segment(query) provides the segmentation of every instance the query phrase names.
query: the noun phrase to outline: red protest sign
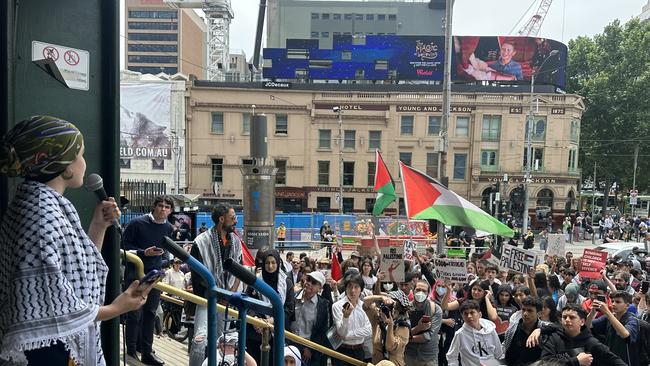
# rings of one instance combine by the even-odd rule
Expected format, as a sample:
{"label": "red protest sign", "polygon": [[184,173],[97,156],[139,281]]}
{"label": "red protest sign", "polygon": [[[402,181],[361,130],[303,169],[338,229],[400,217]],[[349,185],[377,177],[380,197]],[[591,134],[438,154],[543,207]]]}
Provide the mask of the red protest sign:
{"label": "red protest sign", "polygon": [[588,278],[597,279],[601,278],[600,271],[605,267],[607,259],[608,254],[606,252],[590,249],[584,249],[583,255],[581,259],[581,270],[579,273],[581,278]]}

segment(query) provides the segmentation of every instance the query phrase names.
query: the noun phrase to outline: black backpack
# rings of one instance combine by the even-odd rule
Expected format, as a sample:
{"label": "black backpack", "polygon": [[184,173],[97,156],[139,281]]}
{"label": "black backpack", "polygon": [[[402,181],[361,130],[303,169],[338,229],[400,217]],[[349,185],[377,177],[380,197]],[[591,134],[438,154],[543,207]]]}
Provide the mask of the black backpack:
{"label": "black backpack", "polygon": [[648,353],[650,349],[650,324],[646,320],[638,319],[639,328],[639,332],[636,347],[639,351],[639,365],[650,365],[650,354]]}

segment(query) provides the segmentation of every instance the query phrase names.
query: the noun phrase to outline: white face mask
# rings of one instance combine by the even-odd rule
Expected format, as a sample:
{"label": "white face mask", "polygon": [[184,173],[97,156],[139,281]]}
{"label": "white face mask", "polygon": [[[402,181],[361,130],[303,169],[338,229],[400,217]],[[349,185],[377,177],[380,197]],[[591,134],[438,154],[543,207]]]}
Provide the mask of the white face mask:
{"label": "white face mask", "polygon": [[415,293],[414,298],[418,303],[424,302],[426,300],[427,294],[423,292],[420,291]]}
{"label": "white face mask", "polygon": [[391,283],[386,283],[382,285],[384,286],[383,287],[385,291],[389,291],[392,290],[393,286],[393,284]]}

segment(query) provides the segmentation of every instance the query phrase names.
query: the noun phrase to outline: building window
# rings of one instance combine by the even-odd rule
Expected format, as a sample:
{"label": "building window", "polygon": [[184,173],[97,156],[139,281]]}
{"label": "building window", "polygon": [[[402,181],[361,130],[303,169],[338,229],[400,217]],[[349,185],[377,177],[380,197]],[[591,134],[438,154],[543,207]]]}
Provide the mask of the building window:
{"label": "building window", "polygon": [[374,14],[366,14],[366,20],[371,21],[375,20],[374,19]]}
{"label": "building window", "polygon": [[349,13],[345,13],[347,14],[344,14],[344,19],[347,20],[352,20],[353,18],[353,14]]}
{"label": "building window", "polygon": [[165,19],[178,19],[178,11],[128,11],[128,17],[133,18],[144,18]]}
{"label": "building window", "polygon": [[330,162],[328,161],[318,161],[318,185],[329,185],[329,178]]}
{"label": "building window", "polygon": [[341,14],[339,13],[334,13],[333,16],[333,20],[340,20],[341,18]]}
{"label": "building window", "polygon": [[330,197],[317,197],[317,202],[316,206],[317,211],[322,212],[330,212],[331,210],[331,201]]}
{"label": "building window", "polygon": [[319,13],[311,13],[311,19],[319,19]]}
{"label": "building window", "polygon": [[133,52],[178,52],[178,45],[172,44],[128,44],[128,51]]}
{"label": "building window", "polygon": [[224,132],[224,118],[223,113],[219,112],[212,112],[211,115],[212,120],[211,127],[211,132],[214,133],[219,134],[223,134]]}
{"label": "building window", "polygon": [[389,14],[388,16],[388,20],[391,21],[395,21],[396,19],[396,14]]}
{"label": "building window", "polygon": [[354,198],[350,197],[344,197],[342,202],[343,206],[343,212],[348,213],[350,213],[354,211]]}
{"label": "building window", "polygon": [[278,185],[286,185],[286,175],[287,161],[285,160],[275,160],[275,168],[277,169],[276,178],[276,182],[274,182]]}
{"label": "building window", "polygon": [[374,162],[368,162],[368,173],[367,178],[368,186],[373,187],[374,185],[374,179],[376,168],[376,163]]}
{"label": "building window", "polygon": [[495,150],[482,150],[481,153],[481,168],[484,170],[496,170],[498,163],[498,152]]}
{"label": "building window", "polygon": [[164,170],[165,162],[165,160],[163,159],[152,159],[152,170]]}
{"label": "building window", "polygon": [[499,141],[499,137],[501,136],[501,116],[498,116],[487,114],[483,116],[483,128],[481,132],[481,138],[484,141]]}
{"label": "building window", "polygon": [[454,154],[453,180],[454,179],[459,180],[465,180],[466,178],[466,172],[467,154]]}
{"label": "building window", "polygon": [[329,32],[321,32],[321,37],[324,38],[329,38]]}
{"label": "building window", "polygon": [[356,131],[354,130],[345,130],[344,133],[344,149],[349,149],[354,150],[355,148]]}
{"label": "building window", "polygon": [[223,182],[223,159],[221,158],[213,158],[212,157],[211,162],[212,182],[224,183]]}
{"label": "building window", "polygon": [[400,135],[413,135],[414,123],[414,116],[412,115],[402,115],[400,121],[401,121],[400,126]]}
{"label": "building window", "polygon": [[243,158],[241,161],[241,165],[245,166],[249,166],[253,165],[254,161],[253,159],[247,158]]}
{"label": "building window", "polygon": [[251,113],[242,113],[242,134],[246,135],[250,134],[251,118]]}
{"label": "building window", "polygon": [[[545,135],[547,123],[545,115],[541,117],[535,117],[533,124],[533,128],[531,136],[533,141],[542,141],[542,143],[545,139]],[[527,134],[527,129],[526,132]]]}
{"label": "building window", "polygon": [[464,117],[458,116],[456,119],[456,126],[455,135],[458,137],[466,137],[468,136],[469,128],[469,117]]}
{"label": "building window", "polygon": [[323,129],[319,130],[319,143],[318,148],[321,149],[331,149],[331,130],[327,129]]}
{"label": "building window", "polygon": [[577,151],[575,150],[569,150],[568,169],[571,172],[576,170],[577,162]]}
{"label": "building window", "polygon": [[430,116],[428,117],[428,121],[427,134],[430,136],[438,136],[440,131],[441,123],[441,117],[439,116]]}
{"label": "building window", "polygon": [[570,126],[570,138],[572,142],[578,142],[579,138],[579,130],[578,121],[574,120],[572,120]]}
{"label": "building window", "polygon": [[411,166],[412,164],[412,153],[410,152],[399,152],[399,161],[400,161],[407,165]]}
{"label": "building window", "polygon": [[174,22],[128,22],[128,29],[138,29],[161,30],[178,30],[178,23]]}
{"label": "building window", "polygon": [[143,41],[178,41],[178,33],[128,33],[128,40]]}
{"label": "building window", "polygon": [[427,153],[426,158],[426,174],[437,179],[438,177],[438,153]]}
{"label": "building window", "polygon": [[369,149],[381,149],[381,138],[382,132],[380,131],[371,131],[373,130],[369,131],[368,146]]}
{"label": "building window", "polygon": [[120,158],[120,169],[130,169],[131,167],[131,159],[126,159]]}
{"label": "building window", "polygon": [[[532,168],[533,171],[539,171],[543,170],[543,165],[544,167],[543,160],[544,152],[544,148],[532,148],[533,153]],[[525,149],[524,147],[524,155],[523,153],[524,158],[523,165],[526,169],[528,160],[527,159],[528,156],[526,147]]]}
{"label": "building window", "polygon": [[134,66],[130,66],[129,65],[128,70],[139,72],[143,74],[150,74],[155,75],[162,72],[167,74],[170,75],[176,74],[178,69],[177,67],[150,67]]}
{"label": "building window", "polygon": [[362,20],[364,19],[364,15],[362,14],[355,14],[355,19],[358,20]]}
{"label": "building window", "polygon": [[346,186],[353,186],[354,184],[354,167],[355,163],[353,162],[344,162],[343,165],[343,185]]}
{"label": "building window", "polygon": [[276,121],[275,126],[275,134],[278,135],[287,135],[288,133],[288,116],[285,114],[276,114],[275,117]]}
{"label": "building window", "polygon": [[377,20],[381,21],[385,21],[386,19],[386,15],[384,14],[378,14],[377,16]]}
{"label": "building window", "polygon": [[365,212],[368,213],[372,213],[373,211],[376,199],[374,198],[366,198],[365,201]]}
{"label": "building window", "polygon": [[311,32],[310,34],[310,38],[318,38],[319,36],[319,32]]}
{"label": "building window", "polygon": [[330,16],[330,14],[328,13],[322,13],[321,15],[321,19],[324,20],[329,20]]}

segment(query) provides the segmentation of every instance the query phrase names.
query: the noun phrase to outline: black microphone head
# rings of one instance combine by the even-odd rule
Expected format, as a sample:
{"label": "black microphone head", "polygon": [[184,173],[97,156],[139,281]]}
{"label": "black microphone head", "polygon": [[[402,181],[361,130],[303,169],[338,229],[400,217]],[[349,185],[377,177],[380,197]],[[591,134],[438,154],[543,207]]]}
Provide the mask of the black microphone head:
{"label": "black microphone head", "polygon": [[90,175],[86,178],[86,182],[85,186],[88,190],[93,192],[103,188],[103,180],[100,175],[94,173]]}

